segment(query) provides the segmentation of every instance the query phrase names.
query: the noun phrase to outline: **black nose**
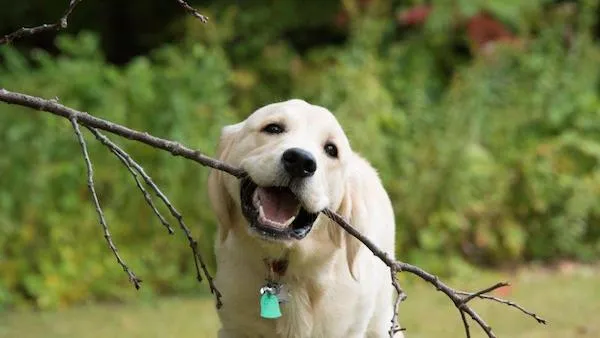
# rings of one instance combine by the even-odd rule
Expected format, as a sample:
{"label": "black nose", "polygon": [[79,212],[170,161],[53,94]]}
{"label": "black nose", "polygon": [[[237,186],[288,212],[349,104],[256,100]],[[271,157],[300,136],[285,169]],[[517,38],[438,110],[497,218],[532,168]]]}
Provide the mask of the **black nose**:
{"label": "black nose", "polygon": [[317,166],[316,161],[313,155],[309,152],[299,148],[290,148],[284,152],[282,156],[282,160],[285,170],[293,177],[298,178],[302,178],[312,176],[316,170]]}

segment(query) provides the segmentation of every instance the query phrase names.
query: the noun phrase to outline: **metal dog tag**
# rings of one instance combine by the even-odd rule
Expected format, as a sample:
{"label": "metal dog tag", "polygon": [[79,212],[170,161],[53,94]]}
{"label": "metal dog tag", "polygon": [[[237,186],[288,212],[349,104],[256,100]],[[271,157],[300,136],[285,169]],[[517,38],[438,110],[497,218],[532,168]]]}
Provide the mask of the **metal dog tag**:
{"label": "metal dog tag", "polygon": [[261,293],[260,302],[260,317],[268,319],[275,319],[281,317],[281,313],[278,294],[278,287],[271,285],[267,285],[260,288],[260,295]]}

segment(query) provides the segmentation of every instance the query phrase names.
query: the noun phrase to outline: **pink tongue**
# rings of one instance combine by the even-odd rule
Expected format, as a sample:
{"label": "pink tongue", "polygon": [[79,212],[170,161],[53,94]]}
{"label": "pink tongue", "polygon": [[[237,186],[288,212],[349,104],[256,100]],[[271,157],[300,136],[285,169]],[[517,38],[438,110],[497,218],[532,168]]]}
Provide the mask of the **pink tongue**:
{"label": "pink tongue", "polygon": [[296,215],[298,205],[298,201],[293,193],[288,188],[264,188],[258,187],[257,191],[260,202],[262,206],[265,217],[269,220],[278,223],[285,223],[287,220]]}

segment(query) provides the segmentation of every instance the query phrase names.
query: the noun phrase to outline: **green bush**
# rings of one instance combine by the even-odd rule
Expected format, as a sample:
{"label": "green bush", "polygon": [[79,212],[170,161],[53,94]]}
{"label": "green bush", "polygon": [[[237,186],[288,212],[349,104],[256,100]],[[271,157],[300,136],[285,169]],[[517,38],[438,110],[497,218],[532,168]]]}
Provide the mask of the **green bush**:
{"label": "green bush", "polygon": [[485,265],[507,265],[529,260],[550,261],[565,258],[587,260],[598,259],[600,252],[600,226],[598,222],[600,139],[596,130],[600,119],[600,102],[598,98],[599,74],[595,66],[600,60],[600,50],[590,34],[591,21],[587,9],[582,9],[576,21],[584,24],[573,34],[570,48],[565,45],[564,32],[569,19],[556,15],[538,23],[542,29],[523,49],[499,45],[492,56],[475,57],[466,64],[457,63],[449,78],[444,78],[442,55],[451,59],[461,58],[450,47],[436,43],[437,31],[425,30],[408,40],[386,42],[391,26],[376,13],[358,20],[348,43],[338,51],[319,54],[312,60],[316,79],[301,74],[298,78],[296,92],[334,110],[345,126],[355,147],[376,165],[394,202],[398,225],[398,253],[414,262],[431,267],[441,273],[450,273],[462,260]]}
{"label": "green bush", "polygon": [[[40,307],[52,307],[90,299],[120,299],[133,294],[105,243],[87,190],[84,162],[68,121],[14,106],[2,105],[0,116],[2,155],[0,159],[1,184],[0,195],[0,294],[2,305],[31,299]],[[64,104],[166,138],[179,140],[201,149],[213,149],[222,125],[231,121],[230,94],[228,83],[229,66],[218,48],[207,49],[199,45],[185,51],[172,47],[162,48],[149,57],[139,57],[122,70],[106,64],[98,49],[98,41],[91,34],[82,34],[76,39],[65,37],[57,40],[63,54],[56,58],[38,50],[34,55],[35,66],[31,66],[23,56],[8,47],[2,50],[6,62],[0,73],[4,87],[50,98],[56,97]],[[91,157],[95,167],[96,186],[115,240],[124,258],[147,285],[141,290],[164,292],[197,289],[189,247],[181,231],[170,237],[150,211],[129,174],[114,157],[87,132]],[[118,140],[146,169],[183,214],[206,255],[213,256],[210,249],[214,231],[213,216],[208,210],[205,190],[206,170],[195,165],[142,145]]]}
{"label": "green bush", "polygon": [[[251,6],[242,11],[233,4],[213,8],[219,19],[207,28],[190,19],[189,34],[178,46],[165,46],[120,68],[106,63],[94,34],[58,38],[58,57],[37,50],[27,55],[5,46],[0,48],[4,62],[0,70],[0,86],[49,98],[57,96],[61,103],[152,134],[181,141],[212,155],[221,126],[243,118],[260,105],[297,96],[332,109],[344,127],[354,147],[375,165],[394,203],[397,222],[398,257],[445,275],[467,265],[502,266],[534,260],[548,262],[561,259],[596,260],[600,257],[600,100],[598,96],[600,49],[592,35],[597,1],[587,1],[576,13],[545,7],[545,1],[509,1],[486,8],[487,1],[458,1],[463,15],[486,9],[501,18],[524,38],[524,47],[498,44],[491,55],[477,55],[454,48],[462,40],[461,32],[449,29],[450,13],[440,4],[425,27],[400,33],[394,21],[394,2],[380,1],[366,10],[346,6],[350,18],[347,41],[299,50],[283,32],[302,24],[300,19],[287,25],[261,26],[265,30],[255,33],[262,16],[295,14],[279,7]],[[0,174],[0,305],[33,304],[40,307],[55,307],[91,299],[127,299],[134,294],[104,242],[85,184],[85,167],[68,121],[12,106],[0,105]],[[97,188],[117,244],[128,263],[145,281],[144,295],[197,290],[189,249],[181,232],[169,237],[146,205],[128,173],[110,153],[86,134],[95,166]],[[146,168],[186,217],[205,254],[211,256],[215,222],[207,206],[205,183],[208,170],[139,144],[118,140]],[[566,44],[565,30],[571,33]]]}

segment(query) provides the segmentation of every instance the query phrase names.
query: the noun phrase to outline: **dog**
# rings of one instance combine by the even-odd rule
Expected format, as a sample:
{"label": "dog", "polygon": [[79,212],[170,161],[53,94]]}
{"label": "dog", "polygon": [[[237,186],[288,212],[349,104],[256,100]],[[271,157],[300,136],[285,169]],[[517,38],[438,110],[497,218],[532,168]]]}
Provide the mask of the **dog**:
{"label": "dog", "polygon": [[[215,247],[217,270],[214,281],[222,294],[223,306],[217,311],[222,325],[218,338],[273,338],[375,338],[388,337],[393,313],[393,289],[388,268],[356,239],[319,211],[328,208],[340,214],[381,249],[393,256],[395,244],[395,223],[391,202],[376,172],[368,162],[353,152],[342,128],[332,113],[325,108],[296,99],[263,106],[242,122],[223,128],[217,155],[220,160],[243,169],[248,175],[241,180],[219,170],[211,171],[208,182],[210,202],[219,224]],[[401,331],[394,337],[403,337]]]}

